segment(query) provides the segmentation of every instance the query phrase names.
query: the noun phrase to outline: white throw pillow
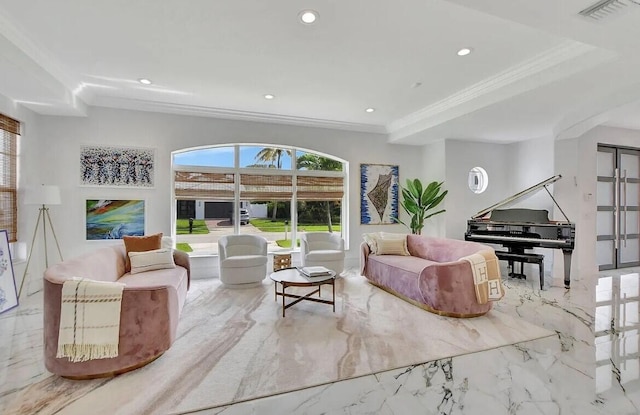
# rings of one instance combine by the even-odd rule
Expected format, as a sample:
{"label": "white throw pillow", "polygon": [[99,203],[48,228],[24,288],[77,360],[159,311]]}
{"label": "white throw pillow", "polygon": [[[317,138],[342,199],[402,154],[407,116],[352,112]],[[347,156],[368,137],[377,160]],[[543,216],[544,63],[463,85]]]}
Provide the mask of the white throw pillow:
{"label": "white throw pillow", "polygon": [[377,252],[377,242],[378,234],[376,233],[365,233],[362,235],[364,240],[367,244],[369,247],[371,254],[376,254]]}
{"label": "white throw pillow", "polygon": [[175,268],[175,264],[173,258],[173,250],[166,248],[159,249],[141,252],[129,252],[129,255],[131,263],[131,269],[130,273],[134,274],[153,270]]}

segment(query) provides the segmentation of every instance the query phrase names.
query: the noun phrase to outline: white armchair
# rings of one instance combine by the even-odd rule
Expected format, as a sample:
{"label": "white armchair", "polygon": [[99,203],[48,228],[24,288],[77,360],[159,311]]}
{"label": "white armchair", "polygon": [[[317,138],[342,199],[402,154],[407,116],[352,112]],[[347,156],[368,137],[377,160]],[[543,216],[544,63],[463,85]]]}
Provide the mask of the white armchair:
{"label": "white armchair", "polygon": [[259,285],[266,276],[267,270],[267,242],[265,238],[254,235],[228,235],[220,238],[218,242],[220,279],[225,286],[235,288],[242,288],[255,286]]}
{"label": "white armchair", "polygon": [[307,233],[303,233],[300,238],[301,260],[302,266],[323,266],[332,270],[338,275],[342,273],[344,269],[344,260],[345,256],[344,247],[344,241],[339,234],[324,232],[311,232]]}

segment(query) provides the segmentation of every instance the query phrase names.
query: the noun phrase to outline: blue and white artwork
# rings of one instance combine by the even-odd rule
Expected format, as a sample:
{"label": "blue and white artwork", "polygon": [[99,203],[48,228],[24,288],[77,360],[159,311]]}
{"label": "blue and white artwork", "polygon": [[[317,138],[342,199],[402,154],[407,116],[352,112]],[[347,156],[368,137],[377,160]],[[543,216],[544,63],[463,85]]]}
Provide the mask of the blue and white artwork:
{"label": "blue and white artwork", "polygon": [[360,164],[361,190],[360,196],[361,200],[361,224],[395,224],[398,217],[399,199],[399,167],[395,165]]}
{"label": "blue and white artwork", "polygon": [[86,240],[120,239],[124,236],[143,236],[145,227],[145,205],[144,200],[86,200]]}
{"label": "blue and white artwork", "polygon": [[14,272],[9,248],[8,235],[7,230],[0,230],[0,313],[10,310],[18,305],[18,296],[16,288]]}
{"label": "blue and white artwork", "polygon": [[154,150],[145,148],[114,147],[100,146],[82,146],[80,154],[80,180],[82,185],[122,187],[139,187],[150,188],[154,186]]}

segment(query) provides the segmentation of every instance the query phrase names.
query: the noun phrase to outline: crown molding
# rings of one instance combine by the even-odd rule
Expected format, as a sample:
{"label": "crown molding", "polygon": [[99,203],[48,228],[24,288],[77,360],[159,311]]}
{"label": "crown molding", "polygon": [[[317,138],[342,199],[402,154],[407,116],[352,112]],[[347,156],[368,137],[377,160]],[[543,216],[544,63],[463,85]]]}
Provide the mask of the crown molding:
{"label": "crown molding", "polygon": [[20,29],[0,10],[0,35],[4,37],[23,53],[28,58],[43,69],[54,79],[65,87],[70,93],[79,84],[69,74],[68,70],[63,67],[62,64],[43,48],[38,45]]}
{"label": "crown molding", "polygon": [[93,106],[173,114],[246,121],[281,124],[330,129],[335,129],[369,133],[386,134],[387,130],[383,125],[365,124],[294,116],[229,109],[183,104],[112,97],[97,96],[89,103]]}
{"label": "crown molding", "polygon": [[[541,72],[552,68],[560,64],[588,53],[597,49],[596,47],[572,40],[567,40],[535,56],[457,92],[437,102],[388,124],[386,129],[394,136],[401,130],[423,121],[435,118],[440,118],[446,113],[455,110],[459,114],[461,105],[495,92]],[[416,131],[407,133],[408,136]]]}

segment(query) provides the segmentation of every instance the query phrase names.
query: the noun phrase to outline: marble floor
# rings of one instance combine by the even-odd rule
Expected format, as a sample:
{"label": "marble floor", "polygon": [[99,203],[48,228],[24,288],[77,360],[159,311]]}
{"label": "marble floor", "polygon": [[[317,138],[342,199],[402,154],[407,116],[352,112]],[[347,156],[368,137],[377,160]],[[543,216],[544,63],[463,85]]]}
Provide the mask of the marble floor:
{"label": "marble floor", "polygon": [[[573,280],[571,290],[553,286],[540,292],[536,281],[504,280],[507,293],[487,319],[449,319],[429,314],[427,322],[418,321],[401,336],[387,331],[404,323],[402,316],[414,311],[404,303],[391,302],[380,292],[364,293],[369,288],[353,270],[344,280],[342,292],[354,298],[340,299],[336,317],[328,306],[303,302],[288,311],[286,320],[279,320],[279,309],[261,313],[246,311],[258,305],[249,289],[235,295],[246,305],[230,316],[223,313],[235,306],[222,289],[210,299],[206,296],[217,281],[197,281],[188,300],[193,307],[202,301],[221,305],[194,319],[185,314],[181,326],[185,341],[178,340],[166,354],[151,365],[112,381],[100,380],[79,383],[50,376],[43,370],[38,346],[41,342],[41,317],[38,293],[29,296],[14,315],[0,314],[0,362],[0,413],[21,414],[41,413],[198,414],[529,414],[638,414],[640,409],[639,324],[640,276],[636,269]],[[248,343],[237,340],[227,354],[214,352],[227,343],[206,332],[191,338],[189,334],[212,322],[232,321],[237,331],[227,338],[255,337]],[[338,348],[323,352],[333,342],[326,339],[326,328],[320,327],[325,319],[344,333]],[[281,345],[283,336],[306,338],[303,348],[290,343],[278,357],[260,358]],[[322,373],[323,362],[336,353],[342,357],[336,373]],[[246,336],[244,315],[251,314],[252,335]],[[391,315],[386,322],[372,330],[372,321]],[[260,296],[273,297],[272,287],[265,286]],[[417,349],[429,350],[425,357],[411,354]],[[273,336],[252,336],[263,331],[277,333]],[[315,348],[317,360],[308,354],[309,347]],[[452,336],[443,342],[433,342],[433,338]],[[303,361],[311,361],[312,367],[298,366]],[[373,310],[385,310],[372,320]],[[223,376],[202,375],[211,371]],[[345,315],[358,317],[344,321]]]}
{"label": "marble floor", "polygon": [[541,414],[640,414],[639,310],[640,296],[640,269],[628,269],[606,272],[573,282],[570,291],[558,286],[539,291],[536,281],[504,280],[507,294],[494,308],[555,332],[554,336],[456,357],[437,360],[349,380],[223,407],[207,409],[192,413],[233,415],[248,414],[384,414],[393,415],[416,414],[521,414],[526,415]]}

